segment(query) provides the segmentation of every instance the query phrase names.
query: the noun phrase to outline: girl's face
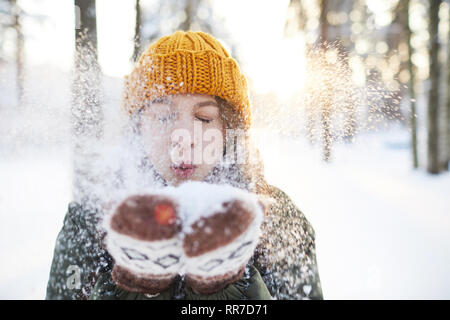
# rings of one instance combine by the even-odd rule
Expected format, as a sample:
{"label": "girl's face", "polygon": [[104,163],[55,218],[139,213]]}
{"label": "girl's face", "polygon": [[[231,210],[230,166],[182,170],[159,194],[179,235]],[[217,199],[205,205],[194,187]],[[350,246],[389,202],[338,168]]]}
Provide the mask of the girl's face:
{"label": "girl's face", "polygon": [[221,109],[213,96],[198,94],[178,94],[169,96],[153,101],[143,109],[140,124],[142,135],[149,159],[166,181],[173,185],[177,185],[187,180],[194,180],[201,181],[208,175],[223,155],[224,149],[225,126],[221,114]]}

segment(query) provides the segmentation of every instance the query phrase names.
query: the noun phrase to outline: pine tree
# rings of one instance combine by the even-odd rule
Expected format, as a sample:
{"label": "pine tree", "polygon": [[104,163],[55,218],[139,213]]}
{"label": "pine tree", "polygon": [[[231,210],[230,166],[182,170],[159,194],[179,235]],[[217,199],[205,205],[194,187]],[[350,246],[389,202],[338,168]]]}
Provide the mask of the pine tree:
{"label": "pine tree", "polygon": [[408,49],[408,57],[407,66],[409,75],[408,86],[408,95],[410,106],[410,118],[411,140],[411,147],[413,163],[413,166],[416,170],[419,166],[418,156],[417,141],[417,123],[416,114],[415,91],[415,73],[414,66],[412,62],[412,52],[413,48],[411,44],[411,40],[412,32],[409,25],[410,7],[410,0],[402,0],[399,2],[398,9],[401,11],[398,14],[402,30],[405,30],[406,36],[406,41]]}
{"label": "pine tree", "polygon": [[2,0],[0,3],[0,28],[2,33],[8,29],[13,29],[15,33],[15,49],[14,56],[16,71],[16,87],[17,105],[19,106],[23,105],[24,93],[24,80],[25,76],[24,63],[24,36],[22,28],[22,19],[24,12],[16,0]]}
{"label": "pine tree", "polygon": [[438,34],[439,16],[439,8],[442,0],[430,0],[429,17],[429,23],[430,45],[429,49],[430,65],[430,72],[429,76],[430,80],[430,87],[428,99],[428,141],[427,145],[428,157],[427,171],[432,174],[436,174],[440,172],[439,153],[440,142],[439,121],[439,109],[440,99],[439,95],[440,77],[439,55],[438,55],[440,47]]}
{"label": "pine tree", "polygon": [[[445,120],[446,126],[446,159],[445,168],[446,170],[450,170],[450,27],[448,31],[447,46],[447,90],[446,113],[446,122]],[[450,16],[450,5],[449,7],[449,11],[448,15]]]}
{"label": "pine tree", "polygon": [[135,26],[134,47],[132,59],[134,63],[135,62],[137,61],[140,55],[140,52],[142,48],[142,37],[141,33],[142,25],[142,11],[141,7],[140,0],[136,0],[135,7],[136,19]]}
{"label": "pine tree", "polygon": [[[331,128],[331,116],[332,102],[329,98],[325,98],[322,102],[321,109],[322,132],[323,152],[323,160],[329,163],[331,156],[331,147],[332,143]],[[327,19],[328,7],[328,0],[320,0],[320,16],[319,20],[320,32],[320,45],[325,52],[326,49],[326,43],[328,40],[328,23]],[[324,94],[326,94],[330,91],[326,89],[328,83],[324,83],[325,89]]]}

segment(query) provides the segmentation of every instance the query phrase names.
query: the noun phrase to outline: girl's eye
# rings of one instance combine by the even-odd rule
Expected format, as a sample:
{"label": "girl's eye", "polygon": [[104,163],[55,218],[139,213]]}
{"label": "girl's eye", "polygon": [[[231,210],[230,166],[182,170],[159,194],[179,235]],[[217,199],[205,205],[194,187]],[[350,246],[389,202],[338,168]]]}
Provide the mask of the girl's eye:
{"label": "girl's eye", "polygon": [[201,118],[197,117],[195,118],[205,123],[210,123],[212,120]]}

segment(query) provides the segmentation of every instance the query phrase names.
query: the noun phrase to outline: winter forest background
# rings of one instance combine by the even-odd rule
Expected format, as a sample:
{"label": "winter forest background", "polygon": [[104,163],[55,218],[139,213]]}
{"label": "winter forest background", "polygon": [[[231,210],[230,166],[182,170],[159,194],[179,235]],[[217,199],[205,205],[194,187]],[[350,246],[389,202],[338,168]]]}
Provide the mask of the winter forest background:
{"label": "winter forest background", "polygon": [[450,120],[450,2],[442,0],[288,0],[280,1],[140,0],[0,0],[0,299],[43,299],[55,241],[70,201],[74,199],[85,160],[73,156],[83,146],[83,137],[88,136],[105,142],[113,140],[117,131],[117,112],[120,107],[122,77],[130,72],[133,63],[150,42],[177,29],[206,31],[218,38],[239,62],[250,83],[254,116],[254,136],[263,157],[268,182],[284,190],[304,213],[315,229],[318,265],[325,299],[450,299],[450,285]]}

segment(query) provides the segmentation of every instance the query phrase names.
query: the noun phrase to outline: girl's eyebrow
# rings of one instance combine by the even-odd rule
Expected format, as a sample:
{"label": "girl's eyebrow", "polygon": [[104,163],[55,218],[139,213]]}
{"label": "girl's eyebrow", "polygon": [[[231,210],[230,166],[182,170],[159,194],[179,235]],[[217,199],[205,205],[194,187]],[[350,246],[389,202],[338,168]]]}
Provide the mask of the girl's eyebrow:
{"label": "girl's eyebrow", "polygon": [[218,107],[218,106],[217,102],[216,102],[212,100],[207,100],[209,101],[204,101],[196,103],[194,106],[195,107],[214,106]]}
{"label": "girl's eyebrow", "polygon": [[150,101],[150,104],[158,103],[163,104],[170,104],[172,103],[172,99],[168,97],[158,97],[160,98],[156,98]]}

